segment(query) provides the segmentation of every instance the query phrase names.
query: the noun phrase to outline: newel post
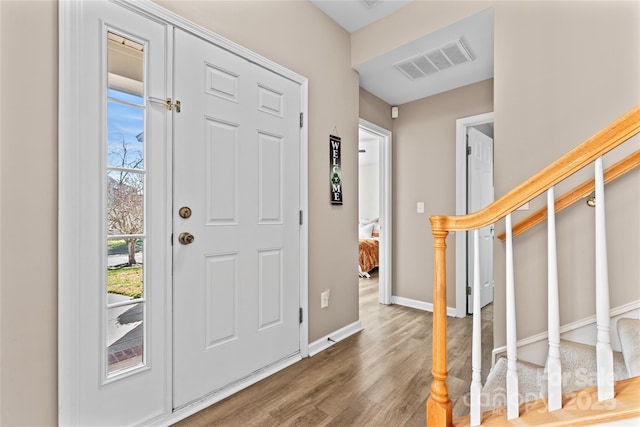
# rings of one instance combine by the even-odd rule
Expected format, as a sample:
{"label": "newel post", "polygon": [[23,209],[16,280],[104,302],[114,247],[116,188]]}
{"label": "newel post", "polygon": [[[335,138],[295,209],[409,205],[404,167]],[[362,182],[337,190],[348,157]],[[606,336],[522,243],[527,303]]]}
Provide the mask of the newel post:
{"label": "newel post", "polygon": [[431,385],[431,393],[427,401],[426,410],[426,424],[430,427],[449,427],[452,422],[452,403],[448,395],[448,389],[445,381],[448,375],[447,368],[446,282],[446,238],[449,232],[436,226],[437,218],[431,217],[432,233],[434,237],[434,272],[433,323],[432,370],[433,381]]}

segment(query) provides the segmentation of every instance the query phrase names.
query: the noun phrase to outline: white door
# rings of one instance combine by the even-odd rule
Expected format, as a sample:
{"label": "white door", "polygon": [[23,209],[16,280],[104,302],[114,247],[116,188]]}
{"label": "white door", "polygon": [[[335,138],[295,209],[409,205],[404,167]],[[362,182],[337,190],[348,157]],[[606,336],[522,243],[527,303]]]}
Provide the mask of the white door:
{"label": "white door", "polygon": [[[174,115],[174,407],[180,407],[246,377],[259,370],[299,352],[299,244],[300,231],[299,220],[300,86],[240,57],[180,30],[175,31],[174,95],[181,103],[181,112]],[[194,237],[193,243],[179,242],[184,232]],[[187,218],[180,217],[179,210],[187,206],[192,214]]]}
{"label": "white door", "polygon": [[[468,205],[468,213],[476,212],[494,201],[493,166],[493,139],[473,128],[468,128]],[[481,295],[481,308],[493,301],[493,224],[479,230],[480,273]],[[468,252],[467,285],[471,290],[467,305],[469,314],[473,312],[473,285],[474,281],[473,256],[473,233],[468,232]]]}
{"label": "white door", "polygon": [[165,129],[168,114],[164,106],[148,101],[148,97],[164,98],[166,91],[166,26],[109,2],[60,2],[60,14],[67,39],[62,41],[60,170],[59,333],[60,346],[59,363],[60,398],[59,419],[61,425],[141,425],[171,412],[167,391],[170,379],[167,374],[168,325],[166,315],[170,254],[168,181],[164,170],[167,160]]}

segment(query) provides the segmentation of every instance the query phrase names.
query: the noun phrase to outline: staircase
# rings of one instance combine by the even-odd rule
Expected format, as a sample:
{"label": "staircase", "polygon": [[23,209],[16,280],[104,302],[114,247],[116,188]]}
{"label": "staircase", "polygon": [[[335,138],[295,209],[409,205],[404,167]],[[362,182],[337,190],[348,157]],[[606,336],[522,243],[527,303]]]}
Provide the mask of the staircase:
{"label": "staircase", "polygon": [[[614,368],[614,376],[617,383],[616,399],[599,403],[597,399],[596,379],[597,359],[595,346],[561,340],[560,357],[562,368],[562,390],[565,396],[565,409],[553,413],[546,410],[547,385],[545,367],[522,361],[517,361],[520,397],[520,412],[524,414],[512,423],[506,419],[507,396],[506,391],[507,361],[506,357],[499,357],[488,377],[482,391],[482,425],[554,425],[563,426],[574,425],[578,426],[600,422],[604,412],[610,409],[615,410],[614,406],[620,406],[622,410],[616,418],[621,418],[623,425],[640,425],[637,408],[640,404],[640,319],[631,319],[623,318],[618,321],[618,332],[622,352],[613,352]],[[470,417],[460,417],[451,423],[456,427],[465,427],[470,425]],[[635,418],[625,418],[625,412],[635,412]],[[591,409],[591,413],[585,417],[583,413]],[[580,413],[579,419],[575,414]],[[552,413],[554,419],[550,420]]]}
{"label": "staircase", "polygon": [[[640,109],[639,105],[483,209],[467,215],[430,217],[434,242],[433,350],[431,392],[427,402],[427,426],[434,427],[493,425],[540,425],[555,426],[599,424],[624,420],[640,426],[640,328],[638,319],[620,319],[617,323],[622,352],[614,352],[611,345],[608,266],[604,184],[626,173],[640,165],[640,150],[636,151],[610,169],[604,170],[603,156],[640,133]],[[580,292],[595,292],[595,314],[596,324],[595,347],[560,339],[560,322],[558,264],[555,214],[569,205],[585,197],[589,197],[587,205],[595,208],[595,242],[594,284],[581,286]],[[472,231],[474,238],[473,281],[474,295],[471,382],[469,399],[470,416],[452,421],[452,405],[447,389],[446,239],[449,232]],[[514,261],[513,236],[526,231],[545,218],[547,223],[547,273],[548,353],[545,367],[518,360]],[[483,387],[481,369],[479,254],[479,230],[503,219],[505,223],[505,234],[498,237],[505,242],[505,264],[506,358],[499,358]],[[559,198],[555,199],[554,186],[589,166],[593,166],[593,179],[583,183]],[[516,209],[546,192],[546,207],[513,226],[510,217]]]}
{"label": "staircase", "polygon": [[[562,369],[562,391],[564,395],[597,385],[596,376],[597,363],[596,347],[575,342],[562,340],[560,346],[560,357]],[[547,397],[548,393],[548,385],[545,367],[524,361],[517,361],[519,384],[520,403],[526,403]],[[488,376],[482,392],[482,412],[492,411],[506,406],[506,387],[507,361],[506,357],[500,357]],[[640,363],[638,356],[633,354],[633,349],[640,350],[640,319],[621,319],[629,322],[628,326],[634,339],[622,344],[622,352],[613,352],[614,380],[619,381],[638,375],[631,375],[624,361],[630,359],[632,363]]]}

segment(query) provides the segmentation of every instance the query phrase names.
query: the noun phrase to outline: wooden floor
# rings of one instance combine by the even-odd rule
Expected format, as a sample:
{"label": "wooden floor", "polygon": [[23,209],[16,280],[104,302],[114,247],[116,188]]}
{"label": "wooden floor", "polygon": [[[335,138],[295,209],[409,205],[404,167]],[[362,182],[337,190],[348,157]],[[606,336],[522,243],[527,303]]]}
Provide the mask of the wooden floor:
{"label": "wooden floor", "polygon": [[[378,281],[375,272],[371,279],[360,279],[360,319],[365,330],[348,338],[311,358],[307,358],[264,380],[176,424],[184,426],[425,426],[425,404],[432,378],[430,373],[432,336],[431,331],[432,313],[395,305],[387,306],[378,304]],[[463,319],[448,318],[449,366],[448,391],[454,406],[454,417],[469,414],[464,395],[468,393],[471,374],[471,316]],[[487,375],[492,344],[492,310],[490,306],[483,310],[483,339],[484,357],[483,378]]]}

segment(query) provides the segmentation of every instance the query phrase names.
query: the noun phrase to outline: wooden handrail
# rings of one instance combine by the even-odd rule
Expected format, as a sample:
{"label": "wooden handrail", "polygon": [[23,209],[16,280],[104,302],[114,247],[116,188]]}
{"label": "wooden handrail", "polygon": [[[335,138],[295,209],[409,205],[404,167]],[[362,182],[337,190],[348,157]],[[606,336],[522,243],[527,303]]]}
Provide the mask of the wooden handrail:
{"label": "wooden handrail", "polygon": [[481,210],[470,214],[457,216],[430,216],[432,230],[445,231],[458,231],[471,230],[488,226],[539,195],[554,185],[565,179],[640,132],[640,105],[638,105],[603,129],[543,169],[526,180],[486,207]]}
{"label": "wooden handrail", "polygon": [[[561,211],[590,194],[594,191],[595,183],[595,179],[591,179],[577,186],[557,199],[555,203],[555,211],[556,213]],[[612,166],[605,171],[605,184],[613,181],[640,165],[640,150],[638,150]],[[533,213],[517,223],[513,226],[512,235],[514,237],[524,232],[543,221],[547,218],[547,208],[543,207]],[[502,232],[496,237],[505,242],[506,233]]]}
{"label": "wooden handrail", "polygon": [[460,216],[431,216],[430,220],[434,239],[434,277],[432,371],[433,381],[431,385],[431,393],[426,404],[426,425],[433,427],[449,427],[452,422],[452,403],[449,398],[446,382],[447,375],[446,310],[446,237],[450,231],[462,231],[478,229],[494,223],[516,209],[623,143],[640,132],[640,104],[605,128],[508,192],[503,196],[478,212]]}

